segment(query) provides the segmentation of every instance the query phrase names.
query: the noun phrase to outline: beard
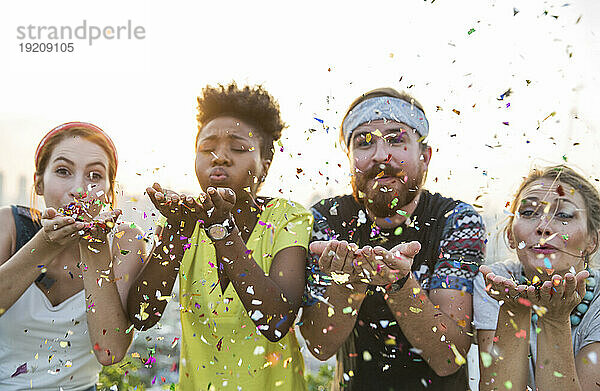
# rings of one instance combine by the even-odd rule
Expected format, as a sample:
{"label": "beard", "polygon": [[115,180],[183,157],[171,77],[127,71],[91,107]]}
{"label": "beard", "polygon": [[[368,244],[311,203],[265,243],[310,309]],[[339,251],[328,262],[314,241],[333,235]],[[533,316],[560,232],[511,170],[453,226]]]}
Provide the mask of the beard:
{"label": "beard", "polygon": [[[398,210],[412,202],[414,200],[423,184],[423,180],[425,176],[425,171],[423,167],[419,167],[416,173],[412,175],[401,169],[395,169],[387,165],[383,170],[377,165],[375,165],[366,172],[355,172],[351,179],[351,183],[353,190],[353,194],[356,200],[373,213],[377,217],[390,217],[396,215]],[[398,178],[393,182],[385,184],[376,183],[368,183],[383,171],[385,177],[386,176]]]}

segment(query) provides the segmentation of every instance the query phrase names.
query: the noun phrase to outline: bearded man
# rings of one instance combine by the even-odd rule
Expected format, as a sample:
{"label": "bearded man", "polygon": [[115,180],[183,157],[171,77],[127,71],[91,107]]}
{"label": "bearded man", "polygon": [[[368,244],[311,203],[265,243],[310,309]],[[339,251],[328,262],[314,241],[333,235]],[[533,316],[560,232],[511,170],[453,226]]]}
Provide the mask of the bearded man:
{"label": "bearded man", "polygon": [[409,95],[390,88],[382,88],[364,94],[352,103],[342,122],[339,138],[347,147],[352,175],[353,194],[326,199],[315,204],[311,209],[315,219],[311,247],[313,257],[307,279],[307,294],[300,329],[312,354],[322,361],[337,353],[337,368],[333,389],[356,390],[464,390],[468,388],[464,360],[471,343],[471,325],[473,280],[483,259],[485,234],[482,219],[470,205],[422,189],[433,150],[425,143],[430,129],[423,107]]}

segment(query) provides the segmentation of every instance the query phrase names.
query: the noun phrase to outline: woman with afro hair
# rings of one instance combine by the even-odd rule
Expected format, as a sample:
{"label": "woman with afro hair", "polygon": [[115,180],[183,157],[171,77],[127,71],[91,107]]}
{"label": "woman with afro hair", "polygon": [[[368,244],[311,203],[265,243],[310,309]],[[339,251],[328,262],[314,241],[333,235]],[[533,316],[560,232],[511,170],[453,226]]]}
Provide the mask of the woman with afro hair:
{"label": "woman with afro hair", "polygon": [[176,279],[179,274],[182,335],[180,366],[180,386],[182,390],[215,389],[264,389],[293,390],[304,389],[303,361],[293,329],[303,292],[306,253],[313,217],[300,205],[285,199],[257,196],[257,192],[265,179],[273,156],[273,142],[279,138],[284,127],[277,103],[271,95],[260,86],[239,88],[233,83],[227,86],[206,87],[198,101],[195,172],[203,192],[196,198],[164,189],[157,183],[147,189],[148,195],[163,217],[157,246],[130,292],[128,307],[130,318],[138,329],[149,329],[160,319]]}

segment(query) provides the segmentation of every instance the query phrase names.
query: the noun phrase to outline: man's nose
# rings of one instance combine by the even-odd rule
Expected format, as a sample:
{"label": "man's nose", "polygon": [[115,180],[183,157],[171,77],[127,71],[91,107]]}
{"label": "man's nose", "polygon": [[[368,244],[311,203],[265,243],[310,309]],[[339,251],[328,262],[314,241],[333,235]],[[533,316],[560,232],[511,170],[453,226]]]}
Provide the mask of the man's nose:
{"label": "man's nose", "polygon": [[377,137],[374,141],[374,149],[373,153],[372,160],[378,163],[385,162],[385,163],[389,162],[391,158],[390,147],[389,143],[381,137]]}

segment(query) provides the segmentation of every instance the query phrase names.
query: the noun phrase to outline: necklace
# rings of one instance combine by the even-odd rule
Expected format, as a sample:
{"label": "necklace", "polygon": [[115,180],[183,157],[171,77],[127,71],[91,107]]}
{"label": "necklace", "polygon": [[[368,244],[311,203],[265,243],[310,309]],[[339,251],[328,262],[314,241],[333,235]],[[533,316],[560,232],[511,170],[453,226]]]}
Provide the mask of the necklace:
{"label": "necklace", "polygon": [[[596,280],[591,270],[587,269],[590,275],[586,280],[586,292],[581,301],[572,311],[570,317],[570,322],[572,327],[579,325],[582,319],[589,308],[589,306],[594,296],[594,291],[596,284]],[[539,317],[536,313],[533,313],[531,318],[533,323],[536,324]],[[523,274],[520,279],[520,283],[527,284],[527,280]]]}
{"label": "necklace", "polygon": [[582,318],[589,308],[589,306],[594,295],[594,289],[596,284],[596,280],[590,270],[588,268],[588,271],[590,274],[586,281],[586,292],[582,300],[572,311],[570,317],[571,325],[576,326],[580,323]]}

